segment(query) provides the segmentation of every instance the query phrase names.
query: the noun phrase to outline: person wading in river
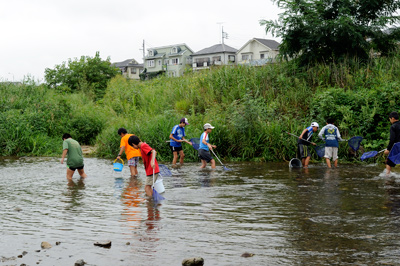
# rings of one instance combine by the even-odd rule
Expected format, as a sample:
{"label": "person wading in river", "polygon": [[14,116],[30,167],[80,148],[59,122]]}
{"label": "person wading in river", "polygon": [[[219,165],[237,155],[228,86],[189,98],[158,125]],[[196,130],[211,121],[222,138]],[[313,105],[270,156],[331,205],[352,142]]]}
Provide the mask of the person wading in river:
{"label": "person wading in river", "polygon": [[[390,140],[388,145],[385,151],[384,152],[385,155],[389,155],[390,151],[395,143],[400,142],[400,131],[399,114],[396,112],[391,112],[389,115],[389,119],[392,125],[391,124],[390,131]],[[385,164],[386,162],[386,173],[390,175],[391,169],[391,168],[396,166],[396,164],[392,162],[389,158],[387,158]]]}
{"label": "person wading in river", "polygon": [[81,177],[82,178],[86,178],[87,176],[84,171],[84,166],[81,146],[80,145],[76,140],[72,139],[71,135],[67,133],[66,133],[62,136],[63,142],[63,151],[62,155],[61,164],[63,164],[65,157],[68,156],[67,165],[67,172],[66,176],[68,181],[71,181],[75,170],[78,170],[78,172]]}

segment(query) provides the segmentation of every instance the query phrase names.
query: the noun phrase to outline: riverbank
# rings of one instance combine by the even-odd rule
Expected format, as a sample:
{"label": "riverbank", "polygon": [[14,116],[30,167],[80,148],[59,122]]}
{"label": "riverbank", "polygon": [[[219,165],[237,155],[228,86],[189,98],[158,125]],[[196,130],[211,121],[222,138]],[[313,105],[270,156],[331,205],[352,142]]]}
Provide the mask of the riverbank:
{"label": "riverbank", "polygon": [[[103,98],[97,101],[82,92],[71,93],[49,89],[45,86],[28,83],[22,85],[0,84],[0,95],[2,115],[0,121],[0,148],[1,155],[34,156],[54,156],[62,152],[60,137],[64,132],[68,132],[83,145],[95,146],[97,150],[93,154],[99,157],[114,158],[119,149],[118,128],[123,127],[134,133],[158,151],[159,160],[172,161],[172,155],[166,142],[173,126],[179,123],[180,118],[187,117],[190,125],[186,127],[187,139],[201,137],[203,123],[211,123],[215,128],[210,135],[210,142],[218,146],[217,151],[220,158],[231,161],[287,161],[295,156],[296,139],[282,133],[282,129],[298,135],[315,120],[322,126],[328,117],[334,118],[344,138],[359,136],[365,137],[362,145],[366,151],[383,149],[388,141],[390,124],[387,118],[388,112],[400,109],[399,102],[395,100],[400,96],[400,58],[377,58],[364,65],[356,61],[343,64],[321,65],[307,68],[299,68],[291,62],[260,67],[231,66],[219,67],[206,72],[188,73],[182,77],[163,77],[143,82],[125,79],[120,75],[111,80]],[[185,161],[197,161],[197,152],[184,143]],[[347,144],[340,144],[339,158],[352,161]]]}

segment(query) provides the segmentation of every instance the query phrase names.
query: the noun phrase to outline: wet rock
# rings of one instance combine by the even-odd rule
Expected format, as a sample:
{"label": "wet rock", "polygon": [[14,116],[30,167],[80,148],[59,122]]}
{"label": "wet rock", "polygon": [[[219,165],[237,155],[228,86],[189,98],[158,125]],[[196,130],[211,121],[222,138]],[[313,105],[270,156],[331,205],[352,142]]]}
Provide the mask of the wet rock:
{"label": "wet rock", "polygon": [[14,210],[18,212],[22,211],[22,210],[20,207],[16,207]]}
{"label": "wet rock", "polygon": [[127,241],[126,245],[130,245],[132,243],[128,242]]}
{"label": "wet rock", "polygon": [[35,252],[41,252],[41,250],[35,250]]}
{"label": "wet rock", "polygon": [[94,243],[95,246],[98,246],[106,248],[110,248],[112,243],[110,240],[105,240],[107,241],[99,241]]}
{"label": "wet rock", "polygon": [[23,255],[19,255],[16,257],[21,258],[23,257]]}
{"label": "wet rock", "polygon": [[27,251],[23,251],[22,254],[24,256],[29,253]]}
{"label": "wet rock", "polygon": [[58,241],[57,240],[56,245],[60,245],[61,243],[62,242]]}
{"label": "wet rock", "polygon": [[242,254],[241,257],[251,257],[255,255],[256,254],[246,252]]}
{"label": "wet rock", "polygon": [[194,257],[196,258],[192,258],[184,259],[182,262],[182,266],[203,266],[204,264],[204,259],[200,257]]}
{"label": "wet rock", "polygon": [[48,249],[52,247],[51,244],[45,241],[44,240],[41,244],[41,248],[44,249]]}
{"label": "wet rock", "polygon": [[25,266],[27,265],[23,263],[19,266]]}
{"label": "wet rock", "polygon": [[86,264],[86,262],[82,259],[78,260],[77,260],[74,265],[77,266],[82,266]]}

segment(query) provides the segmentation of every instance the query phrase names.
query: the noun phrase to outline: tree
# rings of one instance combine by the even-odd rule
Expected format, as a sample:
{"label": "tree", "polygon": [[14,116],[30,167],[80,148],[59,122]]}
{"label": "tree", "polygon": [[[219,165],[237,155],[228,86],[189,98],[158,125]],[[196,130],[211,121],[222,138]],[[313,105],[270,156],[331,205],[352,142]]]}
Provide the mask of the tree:
{"label": "tree", "polygon": [[119,69],[114,67],[110,62],[109,57],[105,61],[100,58],[99,52],[96,52],[95,57],[83,56],[79,59],[72,60],[68,59],[68,65],[65,61],[61,65],[56,65],[54,69],[45,68],[45,80],[48,86],[52,88],[63,88],[67,87],[71,92],[82,90],[93,95],[97,99],[103,96],[109,80],[114,77],[119,73]]}
{"label": "tree", "polygon": [[393,14],[400,8],[400,0],[278,0],[277,5],[286,10],[279,15],[278,21],[266,20],[259,21],[261,25],[265,25],[266,31],[283,38],[280,47],[280,53],[285,59],[296,58],[303,64],[338,61],[348,58],[356,57],[362,59],[370,58],[371,50],[386,55],[395,49],[400,36],[400,30],[396,27],[388,29],[399,21],[400,17]]}

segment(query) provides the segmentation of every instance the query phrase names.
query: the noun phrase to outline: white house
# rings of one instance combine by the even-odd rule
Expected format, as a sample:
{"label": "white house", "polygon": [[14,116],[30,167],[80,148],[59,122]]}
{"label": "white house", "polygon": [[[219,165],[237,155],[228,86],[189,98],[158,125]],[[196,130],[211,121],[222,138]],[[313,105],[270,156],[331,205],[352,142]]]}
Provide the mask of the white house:
{"label": "white house", "polygon": [[127,78],[130,79],[140,79],[139,75],[143,70],[144,69],[143,64],[139,64],[135,59],[128,59],[126,60],[121,62],[113,63],[114,66],[120,69],[122,75]]}
{"label": "white house", "polygon": [[237,56],[237,64],[258,65],[264,65],[268,63],[272,63],[276,61],[276,58],[279,53],[279,43],[274,40],[254,38],[249,40],[246,44],[239,49],[236,54]]}
{"label": "white house", "polygon": [[224,44],[218,44],[201,50],[193,54],[192,55],[192,64],[193,70],[207,69],[214,65],[222,65],[235,64],[236,60],[236,55],[237,49],[236,49]]}

